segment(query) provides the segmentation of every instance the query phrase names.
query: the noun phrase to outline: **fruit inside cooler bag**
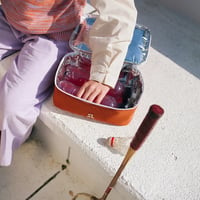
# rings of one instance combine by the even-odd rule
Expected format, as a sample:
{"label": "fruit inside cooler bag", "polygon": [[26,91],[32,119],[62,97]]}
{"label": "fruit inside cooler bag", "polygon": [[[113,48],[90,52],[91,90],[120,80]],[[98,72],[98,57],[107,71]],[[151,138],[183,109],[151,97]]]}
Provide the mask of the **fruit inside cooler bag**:
{"label": "fruit inside cooler bag", "polygon": [[76,27],[70,39],[70,45],[73,50],[73,52],[68,53],[64,56],[59,65],[55,77],[55,86],[53,94],[53,102],[55,106],[63,110],[88,118],[110,124],[117,125],[127,125],[132,120],[139,101],[143,92],[143,80],[141,74],[137,68],[137,66],[145,61],[147,57],[151,39],[151,35],[148,28],[140,25],[136,25],[131,43],[130,43],[126,57],[122,66],[115,66],[122,68],[116,84],[115,88],[109,90],[107,94],[100,104],[88,101],[77,97],[76,95],[81,85],[89,79],[90,68],[91,64],[91,51],[85,41],[85,37],[88,33],[96,18],[94,15],[88,15],[82,23]]}

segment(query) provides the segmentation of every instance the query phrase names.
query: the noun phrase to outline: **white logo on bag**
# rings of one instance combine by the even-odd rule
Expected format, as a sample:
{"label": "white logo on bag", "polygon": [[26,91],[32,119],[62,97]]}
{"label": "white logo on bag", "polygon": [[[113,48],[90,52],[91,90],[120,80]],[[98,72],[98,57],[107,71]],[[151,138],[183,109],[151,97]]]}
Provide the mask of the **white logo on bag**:
{"label": "white logo on bag", "polygon": [[94,115],[90,113],[86,116],[89,117],[87,118],[94,119]]}

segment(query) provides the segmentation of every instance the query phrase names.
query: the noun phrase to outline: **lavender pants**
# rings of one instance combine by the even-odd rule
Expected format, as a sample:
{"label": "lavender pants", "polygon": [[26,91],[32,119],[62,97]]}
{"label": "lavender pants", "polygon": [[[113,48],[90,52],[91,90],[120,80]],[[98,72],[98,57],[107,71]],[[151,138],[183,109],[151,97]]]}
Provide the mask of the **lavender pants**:
{"label": "lavender pants", "polygon": [[60,61],[60,60],[70,49],[67,42],[49,40],[47,37],[39,35],[30,35],[24,34],[16,30],[8,24],[1,9],[0,10],[0,60],[9,55],[17,51],[19,52],[5,75],[0,81],[0,127],[1,133],[0,156],[0,166],[7,166],[11,164],[13,151],[17,148],[28,138],[40,112],[41,105],[52,92],[54,78],[55,72]]}

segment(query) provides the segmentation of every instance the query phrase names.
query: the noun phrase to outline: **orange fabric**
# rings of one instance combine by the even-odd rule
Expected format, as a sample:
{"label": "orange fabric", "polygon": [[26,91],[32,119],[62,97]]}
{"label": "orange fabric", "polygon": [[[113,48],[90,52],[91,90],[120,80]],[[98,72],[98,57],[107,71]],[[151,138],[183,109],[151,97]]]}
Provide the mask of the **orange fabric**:
{"label": "orange fabric", "polygon": [[73,97],[61,91],[56,87],[55,88],[53,94],[53,102],[55,106],[63,110],[89,118],[95,120],[110,124],[123,126],[121,125],[126,125],[132,120],[136,107],[129,109],[121,109],[104,107],[100,105],[92,104],[88,102]]}

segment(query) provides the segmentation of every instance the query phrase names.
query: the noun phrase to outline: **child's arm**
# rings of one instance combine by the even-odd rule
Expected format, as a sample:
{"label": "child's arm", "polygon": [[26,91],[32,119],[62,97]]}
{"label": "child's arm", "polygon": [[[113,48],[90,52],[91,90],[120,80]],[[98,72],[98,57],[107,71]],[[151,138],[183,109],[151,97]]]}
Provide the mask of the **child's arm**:
{"label": "child's arm", "polygon": [[116,83],[127,52],[128,47],[132,38],[134,28],[136,23],[137,11],[134,4],[134,0],[90,0],[91,4],[96,8],[99,13],[99,16],[96,20],[90,31],[89,36],[89,45],[92,51],[92,65],[90,75],[90,81],[86,82],[80,89],[78,93],[78,96],[91,101],[95,100],[95,102],[99,104],[109,90],[110,87],[114,88]]}

